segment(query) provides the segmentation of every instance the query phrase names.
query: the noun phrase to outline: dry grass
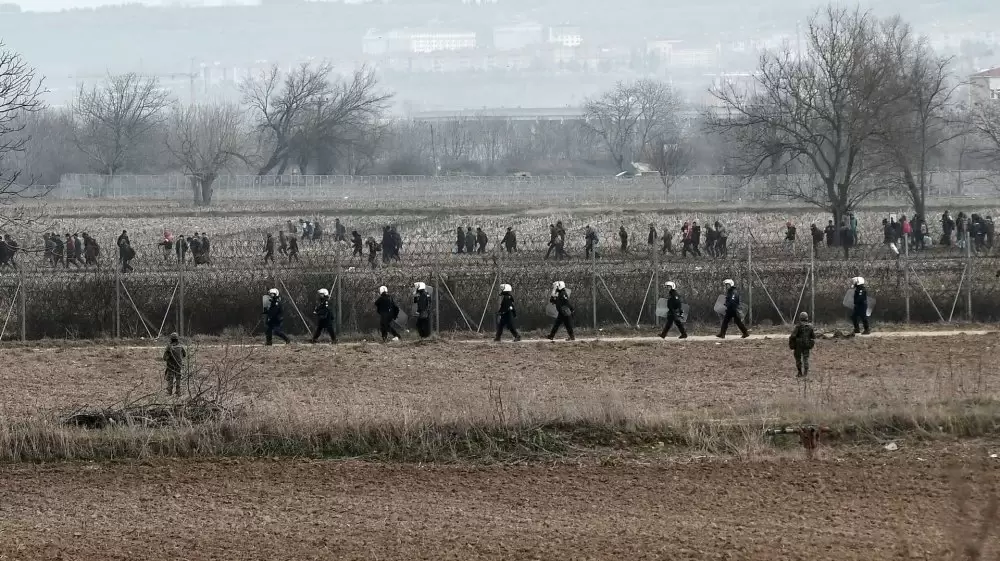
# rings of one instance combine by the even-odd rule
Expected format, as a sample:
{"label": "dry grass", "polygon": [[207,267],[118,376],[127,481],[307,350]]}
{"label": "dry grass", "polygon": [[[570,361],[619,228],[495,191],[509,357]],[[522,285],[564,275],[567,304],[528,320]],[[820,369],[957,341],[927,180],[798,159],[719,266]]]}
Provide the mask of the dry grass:
{"label": "dry grass", "polygon": [[[414,462],[497,462],[572,458],[584,455],[641,455],[679,452],[755,459],[798,444],[793,439],[765,439],[766,428],[808,424],[829,427],[826,442],[880,442],[886,439],[966,438],[995,435],[1000,424],[1000,404],[995,393],[1000,376],[983,361],[996,336],[922,340],[877,340],[821,343],[813,357],[815,378],[806,390],[786,373],[775,374],[771,365],[789,360],[783,341],[734,342],[723,355],[715,344],[662,345],[625,343],[525,346],[434,344],[391,347],[367,344],[344,348],[276,348],[250,354],[241,346],[195,350],[196,365],[226,390],[214,393],[212,402],[225,405],[222,416],[203,421],[179,415],[169,423],[151,423],[142,415],[119,415],[123,421],[98,431],[65,425],[65,414],[81,405],[128,402],[143,411],[147,402],[160,403],[159,377],[134,378],[157,350],[60,349],[11,351],[24,372],[49,373],[49,377],[11,377],[0,394],[7,417],[0,419],[0,461],[28,461],[179,457],[264,456],[347,457]],[[123,399],[123,386],[133,395],[149,397]]]}

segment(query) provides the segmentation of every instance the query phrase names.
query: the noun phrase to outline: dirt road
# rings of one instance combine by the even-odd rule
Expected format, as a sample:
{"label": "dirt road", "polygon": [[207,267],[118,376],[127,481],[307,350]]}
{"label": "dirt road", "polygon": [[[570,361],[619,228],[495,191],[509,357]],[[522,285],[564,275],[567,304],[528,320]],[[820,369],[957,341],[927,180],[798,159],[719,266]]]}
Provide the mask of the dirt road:
{"label": "dirt road", "polygon": [[[459,344],[443,342],[429,344],[317,346],[192,349],[197,365],[235,365],[246,369],[238,389],[244,400],[258,409],[351,420],[430,416],[467,418],[490,413],[490,390],[500,388],[508,405],[521,411],[573,415],[586,408],[654,416],[689,410],[727,416],[785,408],[800,401],[801,387],[794,379],[794,364],[784,335],[772,339],[668,341],[618,340],[564,344]],[[1000,334],[941,337],[889,337],[820,341],[813,354],[813,374],[827,398],[822,405],[825,412],[864,410],[873,406],[918,404],[995,395],[1000,388],[1000,373],[990,360],[1000,343]],[[86,347],[43,349],[5,349],[6,367],[0,370],[0,405],[8,419],[43,414],[84,404],[103,405],[164,390],[159,348],[118,348]]]}
{"label": "dirt road", "polygon": [[[878,561],[892,559],[948,559],[957,538],[955,527],[973,530],[999,466],[986,443],[897,450],[832,451],[820,462],[786,459],[756,463],[697,460],[641,466],[429,467],[307,461],[170,462],[153,465],[79,465],[0,467],[0,560],[173,560],[488,559],[693,559]],[[959,514],[956,493],[971,491],[970,515]]]}

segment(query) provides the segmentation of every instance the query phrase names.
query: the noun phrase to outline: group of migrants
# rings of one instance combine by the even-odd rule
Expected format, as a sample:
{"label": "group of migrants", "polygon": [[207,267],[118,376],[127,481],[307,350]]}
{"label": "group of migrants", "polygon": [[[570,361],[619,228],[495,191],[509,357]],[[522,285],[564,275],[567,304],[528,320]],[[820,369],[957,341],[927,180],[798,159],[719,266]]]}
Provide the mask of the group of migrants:
{"label": "group of migrants", "polygon": [[17,269],[16,258],[17,253],[20,251],[20,246],[9,234],[0,235],[0,267],[7,267]]}
{"label": "group of migrants", "polygon": [[[61,236],[55,233],[47,233],[43,235],[44,255],[45,261],[54,268],[60,265],[67,269],[71,265],[77,268],[93,266],[98,266],[98,259],[100,255],[100,246],[98,242],[85,232],[81,234],[65,234]],[[13,250],[10,254],[11,265],[13,263],[13,258],[17,251],[17,244],[11,240],[13,244]]]}
{"label": "group of migrants", "polygon": [[950,217],[950,211],[945,211],[941,217],[942,235],[940,246],[956,246],[962,249],[969,249],[977,253],[989,252],[994,247],[995,225],[991,215],[984,217],[976,213],[967,216],[964,212],[959,212],[955,218]]}
{"label": "group of migrants", "polygon": [[188,251],[192,256],[193,265],[206,265],[211,263],[211,243],[206,232],[200,233],[196,232],[191,236],[174,236],[169,230],[164,230],[162,239],[158,244],[161,248],[164,261],[170,260],[173,255],[179,263],[186,263]]}
{"label": "group of migrants", "polygon": [[[727,228],[719,221],[707,225],[703,231],[697,220],[685,221],[679,230],[680,252],[683,257],[691,256],[696,257],[702,256],[702,249],[711,257],[725,257],[728,253],[728,242],[729,234]],[[566,251],[567,231],[561,220],[549,225],[549,237],[545,259],[554,258],[559,261],[570,256]],[[654,251],[658,249],[660,254],[676,254],[674,235],[665,229],[661,236],[655,225],[650,223],[647,235],[647,245]],[[587,224],[583,233],[584,258],[600,258],[599,247],[599,236],[596,229]],[[623,223],[617,233],[621,254],[631,253],[630,234]],[[516,251],[516,240],[514,244]]]}

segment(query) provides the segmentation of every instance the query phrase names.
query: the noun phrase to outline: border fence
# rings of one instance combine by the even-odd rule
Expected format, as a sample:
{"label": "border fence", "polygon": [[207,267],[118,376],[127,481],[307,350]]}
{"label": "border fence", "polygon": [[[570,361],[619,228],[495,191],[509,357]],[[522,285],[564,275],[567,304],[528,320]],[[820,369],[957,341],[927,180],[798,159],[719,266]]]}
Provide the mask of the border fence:
{"label": "border fence", "polygon": [[[790,197],[776,193],[801,186],[807,190],[820,185],[815,175],[774,175],[747,181],[736,175],[695,175],[670,178],[669,194],[660,177],[649,174],[631,178],[547,176],[531,177],[494,176],[322,176],[300,175],[265,176],[221,175],[213,184],[213,200],[221,202],[285,200],[338,202],[346,206],[384,208],[406,206],[412,208],[488,205],[613,205],[711,202],[788,201]],[[192,200],[194,196],[190,179],[182,175],[105,175],[66,174],[51,192],[52,197],[68,199],[133,199]],[[997,173],[981,170],[931,172],[928,179],[928,198],[995,196],[1000,193]],[[865,202],[906,203],[905,195],[898,189],[881,189]]]}
{"label": "border fence", "polygon": [[830,324],[846,320],[849,313],[841,304],[853,276],[864,276],[876,304],[873,322],[927,323],[984,322],[1000,321],[1000,256],[997,248],[970,244],[914,250],[905,242],[898,255],[884,244],[868,243],[849,248],[846,257],[841,247],[809,243],[808,233],[793,244],[745,230],[733,232],[723,252],[700,247],[700,256],[685,255],[680,243],[667,252],[658,238],[653,245],[643,236],[624,249],[610,236],[589,253],[581,242],[569,247],[565,259],[551,253],[546,238],[521,238],[515,252],[495,243],[481,251],[459,254],[449,242],[419,239],[402,244],[398,257],[354,251],[349,241],[322,240],[304,243],[298,262],[277,253],[275,261],[263,262],[259,242],[234,238],[213,240],[209,264],[194,264],[189,256],[182,261],[150,244],[139,247],[131,272],[123,273],[113,250],[105,252],[98,267],[78,268],[36,252],[18,256],[17,269],[0,267],[0,339],[89,338],[157,338],[174,331],[187,335],[262,332],[260,296],[276,286],[287,299],[285,325],[290,334],[304,335],[314,325],[311,312],[318,288],[330,288],[339,332],[346,334],[372,334],[378,327],[373,305],[378,285],[387,285],[408,314],[412,282],[422,281],[435,289],[433,324],[437,331],[488,333],[494,329],[498,287],[501,283],[513,284],[518,305],[518,326],[527,330],[549,328],[545,308],[552,281],[563,280],[572,289],[578,327],[652,329],[663,283],[673,279],[691,310],[689,322],[709,325],[719,320],[712,308],[726,278],[735,278],[742,293],[750,326],[790,324],[799,311],[808,311],[817,323]]}

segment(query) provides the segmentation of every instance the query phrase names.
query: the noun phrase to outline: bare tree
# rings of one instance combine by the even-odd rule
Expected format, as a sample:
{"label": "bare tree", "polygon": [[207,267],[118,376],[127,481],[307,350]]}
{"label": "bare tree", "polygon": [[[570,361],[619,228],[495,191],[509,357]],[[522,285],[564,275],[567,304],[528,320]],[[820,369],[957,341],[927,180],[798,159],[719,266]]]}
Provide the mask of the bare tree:
{"label": "bare tree", "polygon": [[249,146],[249,131],[242,108],[234,104],[216,104],[208,105],[175,106],[171,116],[167,144],[168,149],[191,179],[195,204],[210,204],[213,196],[213,183],[221,172],[237,162],[247,163],[246,151]]}
{"label": "bare tree", "polygon": [[694,151],[687,139],[676,136],[661,135],[654,138],[648,147],[646,153],[650,163],[654,166],[664,187],[664,200],[669,197],[671,188],[679,177],[688,174],[695,164]]}
{"label": "bare tree", "polygon": [[[36,197],[44,194],[30,188],[30,179],[22,182],[22,170],[15,168],[9,170],[6,166],[23,153],[30,140],[29,136],[24,134],[25,124],[29,116],[41,110],[44,106],[40,98],[44,91],[41,78],[36,78],[35,69],[28,65],[18,53],[7,49],[0,42],[0,205],[7,206],[22,198]],[[30,221],[30,217],[18,212],[5,210],[0,213],[0,226],[7,227],[11,225]]]}
{"label": "bare tree", "polygon": [[349,81],[335,81],[331,79],[332,67],[327,63],[315,67],[305,64],[284,75],[275,65],[260,79],[247,79],[240,85],[244,103],[249,106],[260,142],[269,155],[258,171],[258,175],[265,175],[274,171],[281,176],[293,161],[304,174],[308,166],[314,162],[319,173],[329,173],[344,150],[371,137],[371,128],[379,123],[388,107],[391,95],[380,91],[374,71],[366,67],[357,70]]}
{"label": "bare tree", "polygon": [[788,46],[762,55],[751,87],[745,90],[731,83],[710,90],[721,106],[721,110],[705,116],[711,129],[731,137],[740,147],[739,167],[750,175],[757,175],[780,166],[802,166],[818,175],[818,183],[778,182],[776,191],[829,210],[837,222],[867,197],[885,187],[872,180],[885,162],[874,153],[874,141],[888,113],[896,110],[899,101],[908,92],[884,86],[895,82],[899,34],[895,29],[899,20],[879,21],[867,12],[848,10],[830,6],[811,16],[806,31],[805,50],[800,55]]}
{"label": "bare tree", "polygon": [[951,100],[955,87],[950,82],[948,71],[949,59],[935,55],[925,38],[914,38],[908,26],[900,23],[893,28],[898,35],[897,45],[898,71],[894,81],[885,83],[884,87],[905,93],[896,100],[896,106],[888,111],[879,127],[876,146],[888,164],[888,180],[897,184],[909,197],[916,214],[926,217],[926,201],[931,172],[936,168],[935,162],[940,161],[943,146],[962,133],[960,128],[951,126]]}
{"label": "bare tree", "polygon": [[117,75],[109,75],[104,83],[88,89],[81,86],[73,111],[76,122],[75,143],[79,150],[85,154],[98,172],[111,176],[116,175],[129,165],[129,161],[140,149],[140,144],[151,140],[152,133],[166,121],[166,109],[170,104],[169,95],[161,89],[157,80],[131,73]]}
{"label": "bare tree", "polygon": [[676,118],[678,106],[676,97],[668,85],[654,80],[642,80],[632,83],[619,82],[610,91],[587,101],[584,106],[585,130],[601,141],[619,170],[624,172],[626,162],[644,153],[652,139],[670,134],[677,126]]}
{"label": "bare tree", "polygon": [[[992,170],[1000,170],[1000,103],[990,100],[978,103],[971,109],[969,122],[977,144],[974,150],[977,156],[986,161]],[[1000,171],[994,171],[991,181],[1000,189]]]}

